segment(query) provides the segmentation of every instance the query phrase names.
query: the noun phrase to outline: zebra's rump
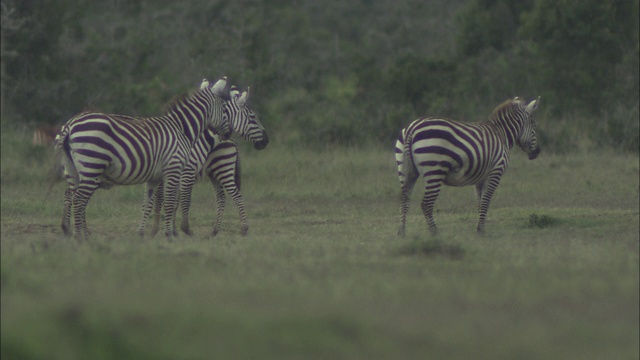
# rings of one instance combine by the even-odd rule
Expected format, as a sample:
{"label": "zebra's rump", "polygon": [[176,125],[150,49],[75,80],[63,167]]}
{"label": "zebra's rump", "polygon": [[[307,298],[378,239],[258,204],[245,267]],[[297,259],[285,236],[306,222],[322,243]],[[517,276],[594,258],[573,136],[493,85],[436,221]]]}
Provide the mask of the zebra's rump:
{"label": "zebra's rump", "polygon": [[206,160],[201,170],[201,176],[205,175],[214,176],[217,181],[221,183],[232,180],[237,182],[238,165],[239,161],[238,150],[236,144],[231,141],[224,141],[219,143],[209,152]]}

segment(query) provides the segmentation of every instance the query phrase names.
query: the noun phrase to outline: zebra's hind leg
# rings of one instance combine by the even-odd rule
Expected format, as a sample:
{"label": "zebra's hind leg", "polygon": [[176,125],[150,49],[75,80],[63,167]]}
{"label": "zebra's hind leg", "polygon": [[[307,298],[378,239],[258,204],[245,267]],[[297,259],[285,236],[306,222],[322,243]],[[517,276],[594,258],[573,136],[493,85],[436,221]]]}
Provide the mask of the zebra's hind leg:
{"label": "zebra's hind leg", "polygon": [[234,195],[236,196],[232,196],[233,200],[239,211],[239,215],[241,223],[241,235],[245,236],[248,235],[249,227],[249,226],[244,205],[244,201],[242,196],[239,191]]}
{"label": "zebra's hind leg", "polygon": [[406,218],[409,209],[410,203],[410,199],[418,176],[411,178],[406,178],[405,181],[401,186],[400,205],[400,226],[398,231],[398,235],[403,237],[405,236]]}
{"label": "zebra's hind leg", "polygon": [[403,237],[405,236],[406,218],[409,208],[410,204],[410,200],[415,184],[418,178],[417,172],[413,169],[409,168],[408,174],[406,174],[399,172],[400,181],[401,185],[400,206],[400,227],[398,231],[398,235]]}
{"label": "zebra's hind leg", "polygon": [[[211,235],[215,237],[218,233],[220,229],[223,216],[226,204],[226,198],[225,191],[219,182],[218,182],[213,175],[209,175],[215,193],[217,209],[216,210],[216,215]],[[248,225],[246,230],[248,231]]]}
{"label": "zebra's hind leg", "polygon": [[475,188],[477,198],[477,202],[479,214],[479,218],[477,228],[477,233],[483,233],[487,214],[491,199],[500,181],[502,171],[497,171],[489,175],[488,179],[481,183],[476,185]]}
{"label": "zebra's hind leg", "polygon": [[424,177],[425,181],[425,190],[423,198],[421,205],[423,213],[426,219],[430,231],[434,236],[437,232],[436,224],[433,217],[433,213],[435,202],[439,194],[442,183],[444,180],[444,176],[429,176],[427,172]]}
{"label": "zebra's hind leg", "polygon": [[[245,237],[248,233],[249,227],[246,213],[243,198],[238,188],[232,184],[225,186],[227,193],[231,196],[237,208],[238,208],[241,225],[241,234]],[[225,194],[221,194],[222,198]]]}
{"label": "zebra's hind leg", "polygon": [[65,236],[71,236],[73,232],[70,225],[71,219],[71,212],[74,193],[75,189],[70,186],[65,191],[62,220],[61,224],[61,228]]}
{"label": "zebra's hind leg", "polygon": [[75,232],[74,237],[79,241],[88,239],[89,233],[86,221],[86,207],[92,195],[99,186],[96,182],[85,182],[81,181],[79,186],[74,193],[72,202]]}

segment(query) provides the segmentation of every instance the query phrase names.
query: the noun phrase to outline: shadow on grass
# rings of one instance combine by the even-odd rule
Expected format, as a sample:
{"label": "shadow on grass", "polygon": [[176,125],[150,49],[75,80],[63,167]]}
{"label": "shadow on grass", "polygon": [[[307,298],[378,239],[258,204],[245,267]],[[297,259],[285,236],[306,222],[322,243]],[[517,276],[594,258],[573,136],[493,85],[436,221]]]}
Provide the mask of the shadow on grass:
{"label": "shadow on grass", "polygon": [[461,260],[465,254],[465,250],[458,244],[447,244],[440,240],[436,239],[431,239],[429,240],[415,240],[401,247],[397,252],[398,255],[403,256],[423,256],[431,258],[444,258],[454,260]]}
{"label": "shadow on grass", "polygon": [[551,216],[545,215],[539,215],[535,213],[531,213],[529,217],[528,226],[530,228],[545,228],[554,226],[560,223],[560,219]]}

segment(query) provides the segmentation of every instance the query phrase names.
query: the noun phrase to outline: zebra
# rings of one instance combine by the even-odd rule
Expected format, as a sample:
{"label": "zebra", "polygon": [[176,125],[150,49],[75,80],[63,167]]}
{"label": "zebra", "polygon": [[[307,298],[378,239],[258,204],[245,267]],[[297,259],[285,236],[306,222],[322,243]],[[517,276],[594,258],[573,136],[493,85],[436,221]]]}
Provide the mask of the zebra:
{"label": "zebra", "polygon": [[442,184],[453,186],[475,185],[479,218],[476,232],[483,233],[490,200],[508,165],[510,151],[515,143],[527,154],[530,160],[536,159],[540,152],[536,136],[536,122],[532,115],[540,103],[540,97],[528,104],[518,97],[503,103],[494,109],[488,121],[470,124],[443,118],[426,117],[418,119],[402,130],[396,144],[395,153],[401,189],[400,206],[400,227],[397,235],[404,236],[406,219],[412,190],[419,176],[424,179],[425,190],[422,202],[422,209],[430,231],[436,234],[436,226],[433,216],[433,209]]}
{"label": "zebra", "polygon": [[71,235],[70,221],[73,208],[74,228],[73,234],[78,240],[87,239],[89,235],[85,217],[86,206],[95,190],[101,187],[108,188],[114,185],[130,185],[147,183],[145,207],[149,205],[156,187],[162,182],[166,188],[164,199],[166,215],[165,234],[170,240],[173,235],[173,218],[180,176],[191,148],[207,127],[213,127],[223,139],[228,139],[231,133],[228,122],[223,115],[223,101],[216,93],[227,86],[225,76],[212,87],[188,94],[174,101],[163,116],[144,118],[98,113],[80,113],[69,120],[56,138],[55,150],[61,158],[68,187],[65,193],[63,216],[61,227],[65,235]]}
{"label": "zebra", "polygon": [[[187,234],[192,235],[189,223],[189,212],[191,200],[192,189],[197,179],[207,176],[210,180],[215,190],[217,207],[215,223],[211,233],[214,237],[219,231],[225,205],[225,192],[231,197],[239,211],[242,235],[246,235],[249,228],[243,198],[240,192],[240,160],[237,146],[233,140],[222,141],[217,134],[209,130],[204,133],[192,149],[188,162],[183,172],[180,183],[180,203],[182,214],[181,230]],[[238,89],[234,86],[230,89],[230,100],[225,103],[224,111],[228,116],[230,125],[234,131],[253,144],[255,149],[262,150],[268,145],[269,139],[267,133],[253,109],[246,104],[250,93],[249,87],[241,96]],[[154,211],[154,224],[150,234],[154,235],[159,230],[161,203],[157,202]],[[160,194],[156,194],[156,199],[161,199],[162,187],[158,187]],[[207,86],[208,82],[204,79],[201,87]]]}

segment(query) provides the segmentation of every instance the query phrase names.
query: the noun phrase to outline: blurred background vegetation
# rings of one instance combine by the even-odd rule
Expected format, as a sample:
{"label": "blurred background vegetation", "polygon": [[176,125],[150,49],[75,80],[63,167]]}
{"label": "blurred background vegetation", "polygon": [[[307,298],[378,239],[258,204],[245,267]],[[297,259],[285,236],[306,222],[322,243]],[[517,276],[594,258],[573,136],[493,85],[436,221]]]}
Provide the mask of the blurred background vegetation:
{"label": "blurred background vegetation", "polygon": [[468,121],[484,120],[494,107],[508,98],[543,96],[538,118],[541,141],[545,148],[556,153],[605,148],[637,153],[639,146],[639,17],[638,0],[446,0],[272,1],[254,0],[218,1],[119,0],[101,1],[75,0],[2,0],[2,129],[61,123],[77,112],[87,109],[136,115],[156,115],[176,95],[196,88],[203,77],[212,79],[225,75],[242,87],[251,86],[253,102],[273,140],[294,146],[355,145],[383,144],[391,148],[400,129],[418,116],[443,116]]}

